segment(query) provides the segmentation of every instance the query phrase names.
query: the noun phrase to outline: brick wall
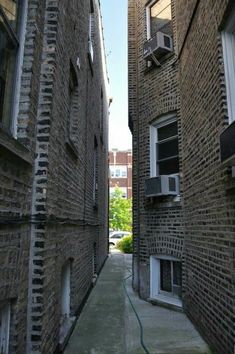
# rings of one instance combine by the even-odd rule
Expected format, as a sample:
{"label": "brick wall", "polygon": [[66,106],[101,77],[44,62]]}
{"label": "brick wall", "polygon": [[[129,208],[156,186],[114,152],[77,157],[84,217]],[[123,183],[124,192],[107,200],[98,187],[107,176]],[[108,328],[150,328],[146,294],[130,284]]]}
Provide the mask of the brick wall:
{"label": "brick wall", "polygon": [[[221,133],[228,125],[224,71],[220,31],[223,27],[226,17],[231,11],[232,1],[172,1],[175,51],[179,56],[170,57],[158,68],[147,70],[142,53],[142,45],[146,38],[145,1],[134,1],[129,0],[129,113],[131,118],[130,125],[133,130],[133,169],[135,250],[134,255],[134,286],[144,298],[149,297],[149,256],[160,254],[172,255],[183,260],[183,306],[186,312],[216,353],[232,354],[234,350],[234,221],[234,182],[230,169],[221,165],[219,138]],[[177,203],[167,200],[156,200],[148,202],[144,196],[144,180],[150,175],[149,159],[149,124],[161,114],[172,111],[177,112],[179,131],[180,165],[180,187],[181,201]]]}
{"label": "brick wall", "polygon": [[159,253],[163,253],[182,258],[183,237],[182,230],[183,223],[182,218],[182,209],[181,202],[177,202],[170,198],[166,197],[152,203],[145,198],[144,180],[150,177],[150,149],[149,130],[150,126],[154,120],[163,114],[175,111],[179,118],[179,98],[177,77],[178,67],[175,61],[177,56],[173,55],[158,68],[153,65],[149,70],[143,57],[143,45],[147,38],[146,27],[146,22],[145,1],[140,0],[135,2],[129,1],[129,115],[132,121],[133,127],[133,201],[134,249],[135,247],[133,265],[134,275],[133,282],[134,286],[139,292],[141,297],[148,298],[150,293],[150,286],[149,282],[150,274],[150,256]]}
{"label": "brick wall", "polygon": [[[183,184],[184,192],[183,196],[185,220],[185,251],[186,273],[186,293],[185,304],[187,311],[218,353],[233,353],[234,349],[234,282],[233,278],[234,270],[234,209],[235,205],[234,192],[234,181],[229,170],[220,164],[220,153],[219,136],[227,125],[227,110],[225,105],[224,74],[221,40],[219,28],[222,22],[227,9],[228,1],[200,1],[187,36],[180,60],[180,82],[181,104]],[[178,11],[181,15],[179,21],[189,16],[182,11],[182,2],[178,2]],[[198,31],[201,27],[204,31]]]}
{"label": "brick wall", "polygon": [[[75,2],[44,0],[45,1],[29,0],[23,67],[21,80],[20,103],[18,119],[18,141],[14,139],[0,127],[0,240],[1,266],[0,301],[11,300],[10,353],[54,353],[59,343],[61,304],[61,271],[66,261],[71,260],[71,317],[76,314],[92,284],[93,272],[99,272],[107,256],[108,212],[108,152],[107,148],[108,116],[107,75],[104,62],[102,36],[98,1],[94,1],[95,30],[93,35],[94,57],[93,65],[88,59],[88,38],[90,3],[86,0]],[[78,100],[75,107],[76,120],[72,127],[75,138],[74,144],[68,144],[67,125],[70,106],[69,87],[69,80],[71,64],[75,69],[78,86]],[[94,140],[96,140],[98,155],[96,172],[98,187],[96,194],[97,199],[94,206]],[[79,57],[80,67],[76,64]]]}

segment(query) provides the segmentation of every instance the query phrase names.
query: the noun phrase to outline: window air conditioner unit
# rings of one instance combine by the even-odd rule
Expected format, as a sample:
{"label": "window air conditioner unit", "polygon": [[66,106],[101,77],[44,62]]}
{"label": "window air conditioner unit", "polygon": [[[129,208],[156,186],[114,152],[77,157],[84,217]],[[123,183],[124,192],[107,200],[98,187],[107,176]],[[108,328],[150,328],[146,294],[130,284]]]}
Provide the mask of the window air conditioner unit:
{"label": "window air conditioner unit", "polygon": [[173,44],[172,37],[162,32],[157,32],[155,36],[151,38],[146,42],[145,41],[143,49],[144,59],[150,61],[154,59],[158,59],[162,57],[164,55],[173,51]]}
{"label": "window air conditioner unit", "polygon": [[179,195],[179,176],[177,175],[161,175],[159,176],[153,177],[146,180],[145,181],[145,196],[148,197],[160,196],[169,195]]}

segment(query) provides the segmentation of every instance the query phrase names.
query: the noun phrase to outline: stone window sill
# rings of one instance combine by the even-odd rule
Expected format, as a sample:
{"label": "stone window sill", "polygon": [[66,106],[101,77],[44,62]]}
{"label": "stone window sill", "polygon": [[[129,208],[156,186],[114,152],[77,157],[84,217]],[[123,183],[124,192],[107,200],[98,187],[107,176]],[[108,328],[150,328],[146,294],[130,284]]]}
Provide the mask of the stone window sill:
{"label": "stone window sill", "polygon": [[33,160],[29,150],[16,139],[0,126],[0,144],[1,150],[4,150],[9,153],[14,155],[26,163],[32,166]]}
{"label": "stone window sill", "polygon": [[162,306],[179,311],[183,311],[182,306],[182,302],[180,299],[169,296],[159,294],[154,297],[148,298],[148,301],[152,303],[154,305],[158,305]]}

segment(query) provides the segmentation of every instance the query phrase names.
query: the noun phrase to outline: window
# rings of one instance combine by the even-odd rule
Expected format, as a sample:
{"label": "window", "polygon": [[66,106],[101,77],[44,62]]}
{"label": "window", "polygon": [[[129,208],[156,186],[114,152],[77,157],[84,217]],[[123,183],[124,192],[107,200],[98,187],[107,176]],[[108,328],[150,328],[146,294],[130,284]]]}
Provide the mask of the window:
{"label": "window", "polygon": [[174,257],[168,256],[164,256],[161,255],[157,256],[151,256],[150,261],[151,270],[150,268],[151,278],[151,298],[160,300],[165,302],[170,303],[181,306],[182,288],[182,265],[180,260]]}
{"label": "window", "polygon": [[93,167],[94,168],[93,173],[93,205],[96,209],[98,206],[98,145],[96,137],[94,139],[94,144]]}
{"label": "window", "polygon": [[100,132],[101,140],[103,143],[103,138],[104,122],[104,103],[103,92],[101,89],[101,93],[100,108]]}
{"label": "window", "polygon": [[90,9],[91,7],[89,18],[89,28],[88,45],[88,51],[90,62],[93,63],[94,57],[94,42],[93,44],[94,38],[94,25],[95,17],[93,1],[91,0],[90,3]]}
{"label": "window", "polygon": [[160,118],[150,128],[150,153],[151,173],[151,177],[162,175],[170,175],[179,173],[179,162],[178,139],[178,130],[176,117],[173,113],[173,115],[167,115]]}
{"label": "window", "polygon": [[235,119],[235,8],[234,8],[228,20],[224,30],[222,33],[222,43],[223,47],[224,65],[227,97],[228,113],[230,125]]}
{"label": "window", "polygon": [[0,353],[3,354],[8,354],[9,352],[9,342],[10,322],[10,303],[8,302],[3,302],[5,303],[0,303]]}
{"label": "window", "polygon": [[70,64],[70,68],[69,87],[69,112],[67,124],[67,134],[68,138],[74,142],[75,140],[77,129],[78,120],[76,116],[77,116],[78,108],[78,85],[76,72],[71,62]]}
{"label": "window", "polygon": [[15,79],[17,72],[17,68],[16,66],[20,43],[20,28],[19,24],[20,16],[20,1],[16,0],[0,0],[0,124],[4,127],[9,130],[13,130],[12,124],[13,110],[13,106],[14,95],[11,93],[14,92],[15,83]]}
{"label": "window", "polygon": [[110,176],[113,178],[127,178],[127,167],[125,166],[116,166],[112,165],[114,166],[110,166]]}
{"label": "window", "polygon": [[67,261],[62,268],[61,275],[61,322],[63,323],[70,315],[70,285],[71,267],[71,261]]}
{"label": "window", "polygon": [[171,0],[160,0],[156,1],[157,0],[153,1],[148,5],[146,9],[147,19],[147,35],[148,39],[152,37],[159,31],[163,32],[163,33],[171,36],[173,35],[172,26]]}

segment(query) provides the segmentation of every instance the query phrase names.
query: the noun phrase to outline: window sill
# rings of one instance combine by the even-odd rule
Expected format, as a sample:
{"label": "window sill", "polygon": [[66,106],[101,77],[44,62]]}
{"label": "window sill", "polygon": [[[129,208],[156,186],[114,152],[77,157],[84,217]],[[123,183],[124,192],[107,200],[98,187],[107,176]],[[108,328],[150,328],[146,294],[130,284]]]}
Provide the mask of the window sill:
{"label": "window sill", "polygon": [[148,298],[148,301],[154,305],[157,305],[165,307],[178,311],[183,312],[182,303],[182,302],[180,299],[169,296],[159,294],[154,297],[152,297]]}
{"label": "window sill", "polygon": [[17,140],[7,132],[4,128],[0,127],[0,145],[6,152],[12,154],[23,161],[24,162],[30,165],[34,164],[33,163],[33,160],[29,150]]}
{"label": "window sill", "polygon": [[75,159],[79,158],[78,157],[78,151],[73,141],[69,138],[67,138],[66,141],[66,146],[68,150]]}

